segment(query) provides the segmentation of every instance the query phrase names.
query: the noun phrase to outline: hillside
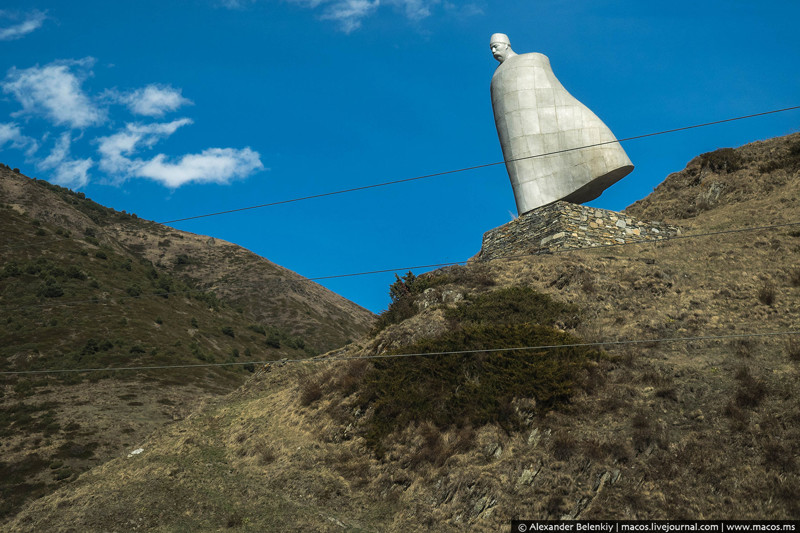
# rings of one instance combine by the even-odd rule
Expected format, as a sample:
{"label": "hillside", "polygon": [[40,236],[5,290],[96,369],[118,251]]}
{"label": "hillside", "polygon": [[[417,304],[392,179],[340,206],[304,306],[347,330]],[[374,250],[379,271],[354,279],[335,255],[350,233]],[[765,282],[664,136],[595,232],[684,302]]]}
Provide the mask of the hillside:
{"label": "hillside", "polygon": [[[287,328],[291,333],[305,339],[314,350],[321,352],[340,346],[366,332],[374,318],[372,313],[328,290],[239,246],[217,239],[178,230],[104,207],[84,197],[83,193],[75,193],[41,180],[31,180],[7,168],[0,168],[0,198],[14,210],[41,222],[49,223],[80,238],[90,233],[102,245],[134,259],[152,262],[155,266],[180,279],[189,281],[198,288],[214,292],[217,297],[235,307],[241,308],[258,320]],[[10,234],[6,243],[13,245],[19,240]]]}
{"label": "hillside", "polygon": [[[305,358],[339,345],[365,331],[373,314],[295,274],[234,245],[178,231],[104,208],[78,194],[42,181],[34,181],[1,166],[0,181],[0,372],[58,369],[67,371],[59,374],[0,375],[0,520],[12,515],[30,497],[43,495],[74,479],[84,471],[124,452],[158,427],[182,418],[205,400],[235,390],[256,368],[247,361]],[[219,363],[239,363],[229,367],[203,367],[145,371],[74,373],[73,369],[135,366],[212,365]],[[251,296],[252,304],[239,301],[245,289]]]}
{"label": "hillside", "polygon": [[[701,155],[658,187],[652,195],[628,208],[632,215],[679,224],[686,235],[715,232],[710,236],[481,262],[401,278],[391,288],[393,303],[369,337],[304,363],[258,369],[238,391],[214,401],[140,443],[142,454],[114,459],[26,506],[8,526],[17,531],[101,530],[272,531],[496,531],[507,528],[511,518],[797,518],[800,512],[800,336],[736,336],[800,331],[800,225],[724,234],[725,230],[800,222],[800,134]],[[475,350],[468,354],[368,359],[380,355]],[[565,345],[570,347],[528,350],[510,348]],[[574,346],[583,342],[621,342],[597,346]]]}

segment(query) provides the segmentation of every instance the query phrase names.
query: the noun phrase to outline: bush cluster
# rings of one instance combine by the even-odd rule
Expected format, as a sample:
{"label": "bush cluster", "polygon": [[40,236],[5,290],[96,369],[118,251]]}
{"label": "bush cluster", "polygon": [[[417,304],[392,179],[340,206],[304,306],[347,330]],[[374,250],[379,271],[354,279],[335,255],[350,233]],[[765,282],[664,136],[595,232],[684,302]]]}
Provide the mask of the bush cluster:
{"label": "bush cluster", "polygon": [[[555,301],[528,288],[517,287],[486,293],[473,298],[463,306],[447,311],[450,327],[446,333],[436,338],[422,340],[395,352],[401,354],[455,352],[477,350],[467,354],[433,355],[378,360],[364,374],[361,387],[356,391],[358,404],[364,409],[372,407],[373,415],[365,425],[366,442],[379,454],[383,453],[383,443],[386,436],[414,422],[429,422],[441,430],[451,427],[475,427],[494,422],[509,430],[518,428],[522,421],[512,402],[520,398],[533,399],[539,413],[567,403],[575,392],[584,385],[591,361],[604,357],[600,351],[575,346],[551,349],[529,350],[513,349],[534,346],[554,346],[579,343],[578,338],[552,327],[553,322],[576,315],[576,308]],[[500,352],[496,348],[510,348]]]}
{"label": "bush cluster", "polygon": [[379,316],[373,331],[373,334],[385,329],[389,325],[401,322],[416,315],[419,311],[415,301],[426,289],[449,284],[457,284],[475,288],[488,287],[495,285],[494,280],[481,268],[474,266],[467,267],[459,266],[454,266],[438,271],[417,276],[409,271],[403,278],[395,273],[396,281],[390,286],[389,295],[391,300],[390,307]]}
{"label": "bush cluster", "polygon": [[738,152],[731,148],[723,148],[712,152],[706,153],[701,155],[701,162],[702,166],[709,169],[714,172],[724,172],[729,173],[734,172],[742,168],[742,159]]}

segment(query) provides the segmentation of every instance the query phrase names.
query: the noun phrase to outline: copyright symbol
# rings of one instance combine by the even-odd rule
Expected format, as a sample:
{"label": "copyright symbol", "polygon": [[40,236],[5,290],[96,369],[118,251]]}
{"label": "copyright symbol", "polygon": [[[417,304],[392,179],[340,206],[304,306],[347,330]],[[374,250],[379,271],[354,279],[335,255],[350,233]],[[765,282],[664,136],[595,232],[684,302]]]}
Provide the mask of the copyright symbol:
{"label": "copyright symbol", "polygon": [[519,524],[518,527],[518,531],[522,533],[525,533],[527,530],[528,529],[526,525],[524,524]]}

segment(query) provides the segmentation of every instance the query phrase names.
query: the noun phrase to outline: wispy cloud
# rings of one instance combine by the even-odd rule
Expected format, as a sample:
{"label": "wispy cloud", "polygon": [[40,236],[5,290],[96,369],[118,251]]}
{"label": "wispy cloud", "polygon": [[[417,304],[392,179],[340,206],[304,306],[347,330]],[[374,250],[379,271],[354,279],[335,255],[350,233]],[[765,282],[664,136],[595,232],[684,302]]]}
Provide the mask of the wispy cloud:
{"label": "wispy cloud", "polygon": [[394,5],[402,9],[407,17],[412,20],[421,20],[431,15],[431,9],[434,5],[440,3],[436,0],[389,0],[389,3]]}
{"label": "wispy cloud", "polygon": [[182,96],[180,89],[175,89],[168,85],[150,84],[143,88],[125,93],[110,92],[112,99],[124,104],[135,114],[153,117],[160,117],[168,112],[176,110],[182,106],[187,105],[192,105],[192,101]]}
{"label": "wispy cloud", "polygon": [[41,27],[46,17],[46,13],[35,10],[22,17],[14,15],[6,11],[0,11],[0,19],[6,18],[14,20],[24,18],[21,22],[5,27],[0,27],[0,41],[5,41],[19,39]]}
{"label": "wispy cloud", "polygon": [[219,0],[217,5],[231,9],[239,9],[244,7],[255,2],[255,0]]}
{"label": "wispy cloud", "polygon": [[129,157],[143,148],[152,148],[158,141],[170,136],[179,128],[192,123],[190,119],[184,118],[166,123],[143,124],[135,123],[128,123],[123,130],[108,136],[95,139],[99,146],[100,160],[99,165],[100,169],[113,175],[126,177],[135,171],[137,163]]}
{"label": "wispy cloud", "polygon": [[89,180],[88,170],[93,166],[94,162],[91,158],[83,159],[74,159],[70,158],[70,151],[72,140],[70,132],[64,132],[59,138],[48,156],[37,164],[38,169],[53,171],[52,181],[58,184],[74,188],[79,188],[88,184]]}
{"label": "wispy cloud", "polygon": [[446,1],[442,4],[446,11],[462,18],[483,15],[484,11],[483,7],[477,3],[471,2],[461,2],[457,3]]}
{"label": "wispy cloud", "polygon": [[36,140],[23,134],[19,126],[15,123],[0,123],[0,149],[8,143],[12,148],[26,151],[26,155],[31,156],[38,148],[38,144]]}
{"label": "wispy cloud", "polygon": [[[414,21],[418,21],[431,16],[434,7],[441,4],[441,0],[382,0],[333,0],[284,0],[310,9],[320,9],[320,19],[335,21],[340,29],[346,33],[350,33],[361,27],[363,20],[378,10],[382,5],[393,7],[403,13],[406,18]],[[231,0],[240,8],[242,3],[235,0]]]}
{"label": "wispy cloud", "polygon": [[157,181],[170,188],[176,188],[189,183],[228,183],[234,179],[247,177],[253,173],[264,168],[259,154],[248,147],[243,149],[221,148],[209,148],[198,154],[187,154],[179,157],[174,163],[164,154],[159,154],[148,160],[130,157],[144,148],[150,148],[157,142],[171,135],[180,127],[191,123],[190,119],[180,119],[167,123],[145,124],[127,124],[125,129],[112,135],[98,139],[100,158],[99,167],[120,182],[132,177],[147,178]]}
{"label": "wispy cloud", "polygon": [[349,33],[361,27],[362,19],[373,13],[378,8],[380,0],[339,0],[327,5],[320,17],[325,20],[332,20],[338,23],[345,33]]}
{"label": "wispy cloud", "polygon": [[79,128],[100,124],[106,120],[106,112],[94,103],[82,89],[82,83],[90,74],[95,59],[89,57],[79,60],[56,61],[42,67],[36,66],[25,69],[11,68],[2,84],[3,91],[12,94],[22,106],[22,110],[12,115],[41,115],[52,121],[55,125]]}

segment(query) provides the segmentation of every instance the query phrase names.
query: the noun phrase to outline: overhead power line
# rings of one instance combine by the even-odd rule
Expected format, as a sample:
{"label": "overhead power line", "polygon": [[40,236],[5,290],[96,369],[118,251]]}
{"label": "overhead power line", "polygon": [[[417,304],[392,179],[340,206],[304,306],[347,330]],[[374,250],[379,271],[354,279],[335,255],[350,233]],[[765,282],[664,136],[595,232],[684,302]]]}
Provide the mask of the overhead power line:
{"label": "overhead power line", "polygon": [[244,207],[197,215],[159,222],[163,225],[232,213],[269,207],[308,200],[370,189],[464,172],[495,166],[511,162],[553,155],[573,151],[671,133],[767,115],[799,109],[800,105],[784,108],[692,125],[628,137],[620,139],[539,154],[496,162],[482,164],[407,178],[328,192]]}
{"label": "overhead power line", "polygon": [[[739,228],[709,232],[665,237],[657,240],[649,239],[643,239],[627,241],[623,243],[616,243],[579,247],[574,247],[552,250],[544,250],[523,254],[517,254],[476,261],[482,263],[520,259],[544,255],[620,247],[629,245],[648,244],[657,244],[675,240],[682,240],[694,238],[781,228],[785,227],[800,226],[800,221],[787,223]],[[409,266],[402,267],[304,278],[302,277],[296,281],[315,281],[396,272],[461,265],[467,264],[468,260]],[[173,295],[204,293],[213,292],[213,288],[206,289],[187,289],[130,295],[126,293],[117,295],[118,299],[132,299],[154,297],[166,297]],[[8,310],[44,307],[57,307],[85,303],[109,304],[113,302],[107,300],[103,301],[97,298],[79,300],[59,301],[19,306],[3,307]],[[240,286],[243,284],[227,284],[224,288]]]}
{"label": "overhead power line", "polygon": [[[517,254],[475,261],[481,263],[487,263],[497,261],[518,259],[535,256],[618,247],[639,244],[655,244],[673,240],[687,239],[733,233],[780,228],[800,225],[800,221],[773,225],[724,230],[695,234],[670,236],[659,239],[643,239],[627,241],[622,243],[614,243],[580,247],[574,247],[551,250],[541,250],[524,254]],[[442,263],[427,265],[421,265],[408,267],[368,271],[335,275],[320,276],[307,278],[314,281],[339,278],[419,269],[460,265],[466,264],[468,260],[456,262]]]}
{"label": "overhead power line", "polygon": [[[441,176],[495,166],[510,162],[547,156],[610,144],[666,134],[713,125],[799,109],[799,105],[784,108],[709,122],[639,135],[628,137],[621,139],[539,154],[445,171],[385,182],[334,191],[284,200],[232,209],[159,222],[159,224],[168,224],[256,209],[347,193]],[[14,246],[3,247],[4,250],[34,246],[31,242]],[[443,265],[430,265],[434,266],[445,266]]]}
{"label": "overhead power line", "polygon": [[23,375],[101,372],[133,371],[204,368],[292,363],[317,363],[366,360],[455,355],[466,355],[480,353],[494,353],[518,351],[554,350],[556,349],[656,343],[705,341],[800,335],[800,329],[790,331],[732,334],[713,336],[695,336],[601,341],[597,342],[492,348],[465,350],[400,354],[382,354],[359,356],[339,356],[299,359],[301,358],[242,362],[159,365],[97,368],[29,370],[19,371],[0,371],[0,375]]}

